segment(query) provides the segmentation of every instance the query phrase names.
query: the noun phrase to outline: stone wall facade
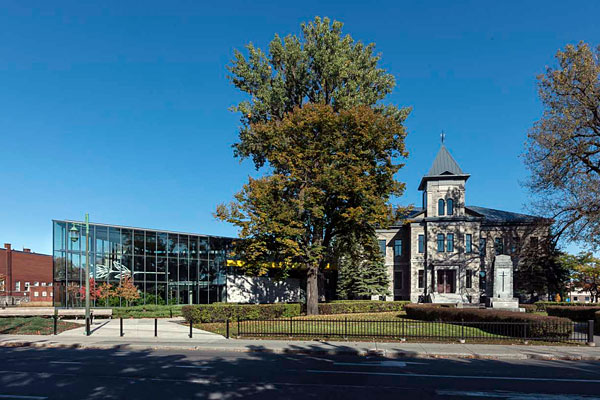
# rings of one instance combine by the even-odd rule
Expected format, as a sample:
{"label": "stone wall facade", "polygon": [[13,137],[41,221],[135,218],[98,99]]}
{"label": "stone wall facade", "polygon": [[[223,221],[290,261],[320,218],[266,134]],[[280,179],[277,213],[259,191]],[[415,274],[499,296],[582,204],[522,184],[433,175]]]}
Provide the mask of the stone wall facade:
{"label": "stone wall facade", "polygon": [[[377,230],[377,237],[381,247],[385,243],[385,262],[390,280],[390,295],[386,299],[391,300],[467,302],[472,303],[485,302],[492,293],[494,260],[497,254],[509,255],[517,269],[521,256],[530,246],[545,242],[548,236],[551,222],[534,216],[474,206],[466,206],[466,182],[470,175],[463,173],[443,145],[430,171],[422,180],[419,188],[422,192],[423,203],[421,208],[417,208],[389,228]],[[400,255],[398,249],[399,242],[403,246]]]}

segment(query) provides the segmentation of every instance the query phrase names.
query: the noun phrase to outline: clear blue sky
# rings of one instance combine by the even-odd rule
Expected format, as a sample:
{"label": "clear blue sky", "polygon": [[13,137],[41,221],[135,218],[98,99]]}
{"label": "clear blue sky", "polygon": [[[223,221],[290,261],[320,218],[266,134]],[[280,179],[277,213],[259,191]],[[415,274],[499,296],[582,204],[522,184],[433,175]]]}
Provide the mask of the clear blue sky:
{"label": "clear blue sky", "polygon": [[249,1],[206,2],[190,1],[20,2],[4,0],[0,7],[0,242],[11,242],[15,248],[29,247],[38,252],[51,252],[51,218],[81,219],[86,211],[97,222],[213,234],[236,235],[235,228],[212,218],[216,204],[230,199],[253,172],[251,164],[233,158],[231,146],[237,139],[238,116],[227,109],[242,98],[227,80],[225,67],[235,48],[241,49],[248,41],[264,47],[275,34],[299,33],[299,24],[318,15],[339,19],[356,41],[375,42],[382,55],[382,66],[397,77],[397,88],[386,101],[415,109],[407,121],[409,158],[397,178],[407,183],[407,193],[398,203],[419,203],[418,182],[427,171],[439,147],[439,131],[446,130],[448,147],[463,169],[472,175],[467,185],[467,204],[524,212],[528,197],[520,182],[527,176],[520,156],[527,131],[542,112],[537,96],[535,76],[552,63],[556,50],[581,39],[597,45],[600,37],[600,2],[582,1],[571,7],[563,1],[382,2],[326,1],[281,2]]}

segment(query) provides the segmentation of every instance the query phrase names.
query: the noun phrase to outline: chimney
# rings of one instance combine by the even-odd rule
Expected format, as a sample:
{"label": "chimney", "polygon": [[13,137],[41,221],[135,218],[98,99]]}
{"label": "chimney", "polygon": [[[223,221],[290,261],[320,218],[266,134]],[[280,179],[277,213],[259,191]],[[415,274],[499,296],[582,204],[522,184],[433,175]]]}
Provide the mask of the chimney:
{"label": "chimney", "polygon": [[7,250],[11,250],[11,244],[9,243],[5,243],[4,246],[5,249]]}
{"label": "chimney", "polygon": [[31,253],[31,249],[27,248],[23,248],[23,252],[27,253]]}

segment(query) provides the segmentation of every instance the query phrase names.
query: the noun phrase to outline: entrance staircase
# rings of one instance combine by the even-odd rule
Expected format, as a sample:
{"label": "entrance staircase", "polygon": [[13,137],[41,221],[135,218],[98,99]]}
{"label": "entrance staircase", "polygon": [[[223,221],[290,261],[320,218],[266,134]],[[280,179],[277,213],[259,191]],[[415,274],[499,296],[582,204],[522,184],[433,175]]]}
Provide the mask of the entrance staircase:
{"label": "entrance staircase", "polygon": [[459,304],[468,303],[468,299],[464,296],[458,293],[430,293],[431,303],[440,304]]}

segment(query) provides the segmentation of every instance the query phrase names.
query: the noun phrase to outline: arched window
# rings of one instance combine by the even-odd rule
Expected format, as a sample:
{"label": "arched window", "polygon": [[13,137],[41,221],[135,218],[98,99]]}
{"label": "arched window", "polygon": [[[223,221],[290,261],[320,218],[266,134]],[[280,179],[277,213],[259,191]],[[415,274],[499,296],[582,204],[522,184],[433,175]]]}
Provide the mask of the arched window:
{"label": "arched window", "polygon": [[439,199],[438,204],[438,215],[440,216],[444,216],[445,214],[445,202],[443,199]]}
{"label": "arched window", "polygon": [[447,215],[453,215],[453,199],[447,199],[446,204],[447,202]]}

